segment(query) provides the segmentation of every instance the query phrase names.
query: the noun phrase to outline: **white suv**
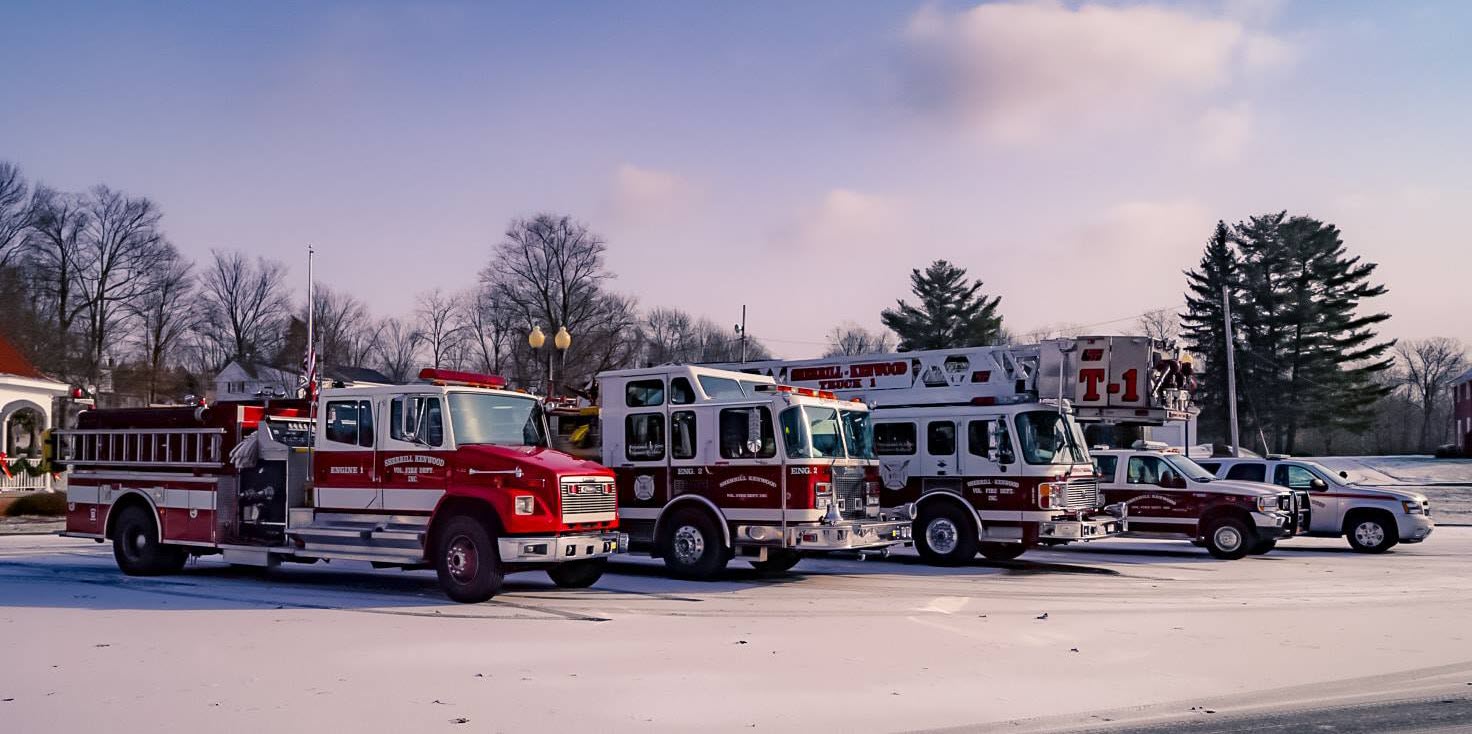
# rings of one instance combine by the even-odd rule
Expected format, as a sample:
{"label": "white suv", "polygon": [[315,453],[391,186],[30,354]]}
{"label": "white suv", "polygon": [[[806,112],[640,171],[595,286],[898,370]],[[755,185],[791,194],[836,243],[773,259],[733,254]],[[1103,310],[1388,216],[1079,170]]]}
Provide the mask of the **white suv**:
{"label": "white suv", "polygon": [[1348,481],[1347,477],[1310,460],[1279,458],[1212,458],[1196,462],[1211,471],[1219,478],[1273,483],[1308,495],[1311,506],[1306,535],[1322,537],[1346,537],[1353,550],[1370,553],[1384,552],[1398,543],[1416,543],[1425,540],[1434,529],[1429,502],[1424,495],[1406,490],[1363,486]]}

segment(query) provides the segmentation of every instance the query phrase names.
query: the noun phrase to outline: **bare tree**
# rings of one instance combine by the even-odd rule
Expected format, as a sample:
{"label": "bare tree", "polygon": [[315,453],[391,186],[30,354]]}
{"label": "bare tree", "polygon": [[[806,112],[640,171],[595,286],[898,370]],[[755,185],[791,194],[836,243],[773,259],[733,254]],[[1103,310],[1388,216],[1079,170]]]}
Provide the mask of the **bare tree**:
{"label": "bare tree", "polygon": [[503,299],[490,287],[482,286],[458,297],[468,305],[460,310],[461,326],[470,355],[469,361],[475,364],[481,371],[496,374],[502,374],[513,351],[514,343],[519,335],[516,330],[517,318],[515,313],[506,307]]}
{"label": "bare tree", "polygon": [[377,356],[378,368],[395,382],[400,383],[406,382],[411,376],[417,364],[420,335],[411,325],[397,318],[391,317],[383,321],[377,330],[379,336],[375,349]]}
{"label": "bare tree", "polygon": [[82,233],[76,288],[84,304],[86,345],[84,357],[90,378],[98,379],[103,358],[125,329],[136,300],[143,296],[151,285],[149,275],[172,254],[173,248],[164,241],[159,225],[161,213],[153,202],[144,197],[132,197],[99,185],[83,200],[88,222]]}
{"label": "bare tree", "polygon": [[253,263],[241,252],[212,251],[212,261],[201,278],[202,299],[209,322],[209,334],[221,347],[230,359],[257,361],[270,354],[280,336],[283,309],[288,295],[285,283],[286,269],[281,263],[259,258]]}
{"label": "bare tree", "polygon": [[60,373],[69,378],[77,377],[70,358],[74,322],[81,314],[86,304],[85,299],[78,295],[76,282],[82,261],[82,234],[88,223],[88,217],[79,197],[38,185],[32,195],[32,228],[25,240],[26,259],[30,272],[30,281],[39,302],[38,309],[49,323],[51,338],[45,348],[49,363]]}
{"label": "bare tree", "polygon": [[1176,340],[1180,333],[1180,316],[1170,309],[1156,309],[1141,315],[1137,321],[1136,328],[1140,335],[1163,341],[1172,342]]}
{"label": "bare tree", "polygon": [[33,216],[30,188],[17,166],[6,161],[0,161],[0,268],[6,267],[20,254],[32,224]]}
{"label": "bare tree", "polygon": [[359,366],[365,365],[372,355],[377,337],[377,326],[368,315],[366,305],[359,299],[351,294],[337,291],[327,286],[317,285],[313,290],[315,335],[321,347],[321,359],[324,364]]}
{"label": "bare tree", "polygon": [[421,343],[428,349],[426,356],[433,368],[460,366],[456,362],[463,333],[461,323],[460,311],[455,298],[446,296],[440,288],[419,294],[417,308],[415,312],[415,327]]}
{"label": "bare tree", "polygon": [[829,346],[823,357],[852,356],[890,352],[895,349],[895,343],[889,332],[876,333],[850,322],[834,328],[828,334]]}
{"label": "bare tree", "polygon": [[1441,399],[1452,383],[1467,368],[1466,346],[1457,340],[1443,337],[1398,342],[1395,346],[1396,357],[1400,364],[1404,381],[1410,393],[1410,399],[1419,405],[1421,411],[1420,450],[1424,452],[1433,449],[1432,430],[1435,414],[1441,406]]}
{"label": "bare tree", "polygon": [[643,321],[644,344],[641,361],[649,365],[673,363],[686,363],[699,361],[697,338],[695,334],[695,319],[689,314],[676,308],[659,307],[649,310]]}
{"label": "bare tree", "polygon": [[136,339],[147,369],[147,400],[151,403],[156,402],[160,375],[199,321],[195,300],[193,266],[169,246],[165,259],[152,271],[141,276],[149,283],[142,296],[126,304],[138,324]]}

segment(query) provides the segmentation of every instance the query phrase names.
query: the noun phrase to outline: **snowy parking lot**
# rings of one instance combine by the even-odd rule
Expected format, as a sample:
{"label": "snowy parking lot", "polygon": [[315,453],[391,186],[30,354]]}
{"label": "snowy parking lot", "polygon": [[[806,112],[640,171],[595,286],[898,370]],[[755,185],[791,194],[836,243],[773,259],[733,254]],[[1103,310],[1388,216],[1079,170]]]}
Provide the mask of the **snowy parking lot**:
{"label": "snowy parking lot", "polygon": [[1294,539],[1267,556],[1223,563],[1184,543],[1116,540],[1030,553],[1019,561],[946,569],[923,567],[909,550],[883,560],[807,559],[790,575],[763,579],[736,562],[721,582],[670,581],[654,561],[624,559],[592,590],[559,591],[541,573],[510,576],[507,592],[484,605],[457,605],[443,599],[430,572],[373,571],[365,564],[290,566],[259,574],[206,558],[175,577],[125,578],[115,569],[108,546],[51,536],[0,536],[0,719],[6,732],[136,729],[227,732],[292,731],[764,730],[883,731],[954,727],[1030,731],[1231,715],[1262,708],[1382,698],[1404,692],[1427,695],[1472,684],[1472,527],[1443,527],[1424,545],[1402,545],[1382,556],[1355,555],[1342,540]]}

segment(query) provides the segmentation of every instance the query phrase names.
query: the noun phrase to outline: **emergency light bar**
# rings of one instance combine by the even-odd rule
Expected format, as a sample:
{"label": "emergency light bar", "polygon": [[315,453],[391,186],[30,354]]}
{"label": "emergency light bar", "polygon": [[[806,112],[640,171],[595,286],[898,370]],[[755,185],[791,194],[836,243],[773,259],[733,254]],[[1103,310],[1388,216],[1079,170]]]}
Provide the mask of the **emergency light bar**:
{"label": "emergency light bar", "polygon": [[506,379],[500,376],[462,371],[428,368],[423,368],[419,374],[419,379],[437,385],[450,385],[494,389],[504,389],[507,385]]}
{"label": "emergency light bar", "polygon": [[786,385],[757,384],[754,389],[759,392],[769,392],[774,391],[784,393],[790,393],[810,397],[834,400],[839,400],[838,396],[833,392],[829,391],[798,387]]}

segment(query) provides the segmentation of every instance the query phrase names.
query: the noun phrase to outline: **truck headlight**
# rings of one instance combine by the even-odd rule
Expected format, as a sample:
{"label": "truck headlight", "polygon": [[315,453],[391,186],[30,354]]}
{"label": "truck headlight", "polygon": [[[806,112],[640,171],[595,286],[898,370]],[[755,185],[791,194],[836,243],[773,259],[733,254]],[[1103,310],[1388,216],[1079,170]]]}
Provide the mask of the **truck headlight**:
{"label": "truck headlight", "polygon": [[1064,503],[1064,493],[1062,484],[1047,482],[1039,484],[1037,491],[1037,503],[1040,508],[1047,509],[1056,509],[1062,507]]}
{"label": "truck headlight", "polygon": [[831,483],[825,482],[819,482],[814,484],[815,496],[815,505],[817,509],[825,509],[831,505],[833,500],[833,493]]}
{"label": "truck headlight", "polygon": [[1272,512],[1280,509],[1279,498],[1276,494],[1271,496],[1262,496],[1257,498],[1256,502],[1258,510],[1262,512]]}
{"label": "truck headlight", "polygon": [[529,515],[533,514],[535,503],[535,497],[528,495],[524,496],[516,496],[514,502],[515,515]]}
{"label": "truck headlight", "polygon": [[1407,514],[1424,514],[1424,509],[1422,505],[1419,501],[1402,501],[1402,503],[1404,510]]}

